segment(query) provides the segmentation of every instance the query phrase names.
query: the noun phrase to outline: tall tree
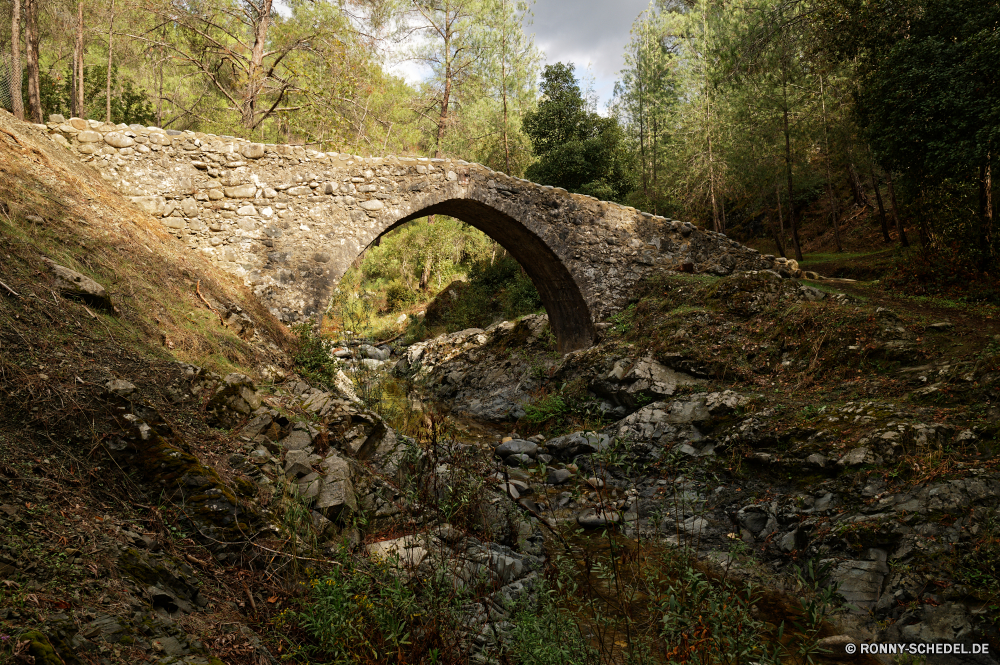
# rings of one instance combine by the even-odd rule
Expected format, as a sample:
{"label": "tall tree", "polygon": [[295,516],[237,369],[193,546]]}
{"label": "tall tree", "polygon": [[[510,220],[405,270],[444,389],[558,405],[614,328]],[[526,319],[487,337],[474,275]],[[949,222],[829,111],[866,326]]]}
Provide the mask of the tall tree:
{"label": "tall tree", "polygon": [[84,102],[84,60],[85,50],[84,43],[83,0],[77,0],[77,17],[73,52],[70,99],[70,112],[73,117],[85,117]]}
{"label": "tall tree", "polygon": [[11,61],[12,65],[11,80],[11,90],[12,112],[18,120],[24,120],[24,111],[22,93],[21,38],[21,0],[13,0],[12,9],[11,34]]}
{"label": "tall tree", "polygon": [[436,113],[434,147],[436,157],[442,157],[445,138],[453,117],[453,108],[464,103],[463,92],[466,85],[476,80],[476,74],[489,48],[482,23],[495,9],[495,0],[412,0],[412,11],[405,15],[407,33],[419,35],[421,42],[410,53],[411,58],[428,66],[433,74],[426,88],[430,108]]}
{"label": "tall tree", "polygon": [[112,78],[113,72],[114,34],[115,4],[115,0],[111,1],[109,16],[108,39],[107,69],[106,86],[106,118],[105,122],[112,123],[111,113],[112,101]]}
{"label": "tall tree", "polygon": [[316,26],[312,34],[301,34],[292,39],[280,40],[271,39],[271,29],[274,18],[273,0],[240,0],[232,5],[196,5],[169,4],[156,9],[161,18],[178,25],[186,38],[167,42],[176,61],[193,69],[228,103],[230,109],[238,114],[240,127],[252,131],[272,115],[299,109],[283,105],[289,94],[296,90],[295,73],[284,66],[284,61],[292,52],[305,48],[321,26]]}
{"label": "tall tree", "polygon": [[573,192],[583,193],[607,200],[622,201],[631,189],[632,181],[629,175],[623,132],[615,117],[603,117],[589,109],[575,76],[572,64],[557,63],[544,68],[541,87],[542,99],[535,110],[525,114],[524,127],[539,160],[527,170],[526,177],[540,183],[562,187]]}
{"label": "tall tree", "polygon": [[40,39],[38,19],[40,0],[25,0],[25,30],[26,52],[26,66],[28,89],[28,102],[31,119],[37,123],[43,122],[41,98],[39,53],[39,43]]}
{"label": "tall tree", "polygon": [[669,38],[663,25],[664,14],[652,5],[633,23],[631,40],[625,51],[625,68],[621,73],[623,78],[615,85],[615,110],[622,117],[625,128],[631,139],[638,147],[638,159],[640,170],[641,201],[636,201],[636,205],[658,214],[663,206],[664,193],[661,189],[660,170],[663,162],[662,155],[663,147],[669,140],[670,115],[677,100],[676,84],[673,74],[676,64]]}

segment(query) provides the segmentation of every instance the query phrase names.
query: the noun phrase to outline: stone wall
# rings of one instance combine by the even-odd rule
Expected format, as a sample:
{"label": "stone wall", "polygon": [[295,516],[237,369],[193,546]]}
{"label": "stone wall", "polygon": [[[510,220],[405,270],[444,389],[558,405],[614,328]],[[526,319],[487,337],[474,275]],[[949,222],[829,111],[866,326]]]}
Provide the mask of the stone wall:
{"label": "stone wall", "polygon": [[447,214],[468,222],[501,243],[525,268],[538,288],[561,346],[565,351],[590,345],[595,325],[627,300],[632,286],[652,269],[675,269],[726,274],[736,269],[781,268],[774,260],[718,234],[619,205],[514,178],[466,161],[393,156],[367,157],[314,151],[300,146],[260,144],[229,137],[53,116],[47,126],[51,138],[87,162],[195,251],[204,252],[229,271],[243,278],[283,321],[292,322],[323,312],[336,284],[357,256],[383,233],[403,223],[430,214]]}

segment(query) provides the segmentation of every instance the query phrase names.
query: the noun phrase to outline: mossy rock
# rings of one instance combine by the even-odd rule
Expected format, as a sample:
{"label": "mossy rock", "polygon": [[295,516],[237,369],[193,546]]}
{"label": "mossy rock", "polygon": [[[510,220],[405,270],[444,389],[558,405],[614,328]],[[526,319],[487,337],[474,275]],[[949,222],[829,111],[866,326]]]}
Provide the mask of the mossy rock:
{"label": "mossy rock", "polygon": [[199,534],[215,542],[243,542],[247,532],[237,527],[239,523],[261,523],[260,515],[247,513],[247,508],[240,506],[235,492],[226,486],[217,472],[201,463],[199,459],[189,452],[185,443],[165,426],[152,426],[139,422],[131,425],[124,449],[119,452],[132,467],[138,469],[148,483],[165,488],[170,496],[184,505],[186,517],[193,523]]}
{"label": "mossy rock", "polygon": [[241,477],[237,477],[232,482],[234,489],[239,496],[245,498],[252,498],[256,497],[258,490],[257,485],[248,479]]}
{"label": "mossy rock", "polygon": [[[19,641],[29,641],[28,654],[34,658],[35,665],[67,665],[67,661],[64,660],[55,649],[46,635],[38,631],[29,631],[18,636]],[[72,662],[79,662],[74,657]]]}

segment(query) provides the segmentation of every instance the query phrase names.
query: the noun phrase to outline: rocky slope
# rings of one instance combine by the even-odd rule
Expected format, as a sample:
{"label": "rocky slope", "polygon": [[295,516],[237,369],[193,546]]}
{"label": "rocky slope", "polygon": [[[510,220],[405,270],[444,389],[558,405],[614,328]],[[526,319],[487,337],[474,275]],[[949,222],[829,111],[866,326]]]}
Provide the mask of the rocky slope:
{"label": "rocky slope", "polygon": [[[998,350],[991,318],[959,327],[938,312],[886,294],[849,295],[827,282],[823,289],[763,271],[718,278],[678,275],[661,277],[636,296],[632,307],[608,323],[599,346],[561,358],[551,353],[542,316],[458,333],[410,347],[395,370],[416,376],[426,394],[450,403],[452,411],[490,419],[520,420],[514,426],[524,435],[540,429],[547,434],[507,442],[495,450],[521,479],[532,509],[559,523],[601,528],[616,522],[631,536],[655,537],[690,547],[731,574],[779,588],[793,588],[795,567],[810,559],[827,570],[823,583],[838,590],[842,604],[834,622],[842,632],[829,638],[841,653],[847,641],[990,645],[991,655],[934,655],[928,662],[994,662],[1000,650],[1000,580],[997,576],[1000,477],[996,465]],[[957,308],[950,317],[968,323],[968,312]],[[860,294],[858,284],[842,283]]]}

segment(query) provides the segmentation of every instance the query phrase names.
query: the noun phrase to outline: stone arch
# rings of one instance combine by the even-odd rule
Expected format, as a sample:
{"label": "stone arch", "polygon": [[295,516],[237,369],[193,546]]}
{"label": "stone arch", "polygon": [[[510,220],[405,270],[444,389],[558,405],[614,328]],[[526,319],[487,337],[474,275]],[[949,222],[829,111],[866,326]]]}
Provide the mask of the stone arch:
{"label": "stone arch", "polygon": [[368,247],[383,235],[404,224],[426,216],[438,214],[457,218],[478,229],[501,245],[522,266],[537,289],[548,314],[550,326],[556,338],[559,351],[564,353],[589,347],[593,344],[595,333],[592,313],[579,285],[559,255],[527,225],[508,212],[459,192],[451,191],[451,195],[424,198],[414,203],[403,217],[388,223],[369,243]]}

